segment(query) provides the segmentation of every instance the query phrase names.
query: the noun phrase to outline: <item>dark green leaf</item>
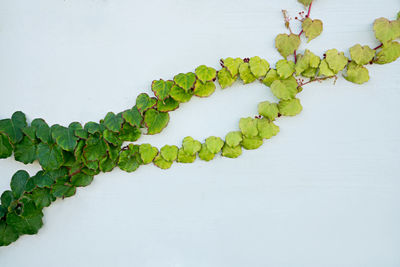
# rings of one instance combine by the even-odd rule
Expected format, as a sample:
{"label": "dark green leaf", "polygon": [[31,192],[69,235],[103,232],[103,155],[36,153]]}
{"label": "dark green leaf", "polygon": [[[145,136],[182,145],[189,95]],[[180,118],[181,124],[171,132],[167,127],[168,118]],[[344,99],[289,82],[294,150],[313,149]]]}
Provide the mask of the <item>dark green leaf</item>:
{"label": "dark green leaf", "polygon": [[149,109],[151,110],[146,111],[144,120],[145,124],[148,129],[148,134],[156,134],[162,131],[167,125],[169,121],[169,115],[168,113],[160,112],[154,109]]}
{"label": "dark green leaf", "polygon": [[43,169],[48,171],[57,169],[63,165],[64,161],[63,156],[62,149],[56,145],[49,145],[44,143],[40,143],[38,146],[37,151],[37,156],[40,164],[43,168]]}
{"label": "dark green leaf", "polygon": [[7,135],[14,144],[19,142],[22,140],[23,134],[22,129],[26,126],[27,126],[25,114],[20,111],[18,111],[13,114],[11,119],[6,119],[0,120],[0,133],[3,133]]}
{"label": "dark green leaf", "polygon": [[15,149],[14,156],[16,160],[21,162],[25,164],[32,163],[36,158],[36,144],[30,139],[26,136],[25,135],[21,143],[16,144]]}
{"label": "dark green leaf", "polygon": [[48,144],[52,143],[51,133],[50,128],[46,122],[42,119],[34,119],[30,125],[36,129],[36,136],[43,142]]}
{"label": "dark green leaf", "polygon": [[90,176],[81,172],[77,174],[76,174],[71,177],[71,184],[78,187],[83,187],[88,185],[92,182],[93,178],[93,176]]}
{"label": "dark green leaf", "polygon": [[134,108],[124,111],[122,115],[126,122],[128,122],[131,126],[135,126],[139,128],[141,127],[141,124],[143,120],[143,118],[141,114],[136,106],[132,107]]}
{"label": "dark green leaf", "polygon": [[6,158],[12,155],[12,153],[13,149],[11,144],[9,140],[7,135],[0,133],[0,158]]}
{"label": "dark green leaf", "polygon": [[157,99],[155,98],[151,98],[145,93],[139,94],[136,100],[136,106],[138,110],[142,113],[143,113],[147,110],[155,106],[156,104]]}
{"label": "dark green leaf", "polygon": [[10,186],[15,198],[20,198],[24,192],[25,191],[27,182],[30,176],[29,175],[26,171],[22,170],[19,170],[13,175],[11,181]]}
{"label": "dark green leaf", "polygon": [[104,120],[104,124],[107,128],[108,129],[113,132],[118,132],[120,131],[122,126],[123,120],[122,116],[118,116],[116,115],[112,112],[108,112]]}
{"label": "dark green leaf", "polygon": [[74,151],[75,148],[77,144],[78,139],[75,135],[74,130],[73,128],[67,128],[62,126],[56,125],[58,126],[54,125],[52,127],[52,137],[61,148],[66,151]]}

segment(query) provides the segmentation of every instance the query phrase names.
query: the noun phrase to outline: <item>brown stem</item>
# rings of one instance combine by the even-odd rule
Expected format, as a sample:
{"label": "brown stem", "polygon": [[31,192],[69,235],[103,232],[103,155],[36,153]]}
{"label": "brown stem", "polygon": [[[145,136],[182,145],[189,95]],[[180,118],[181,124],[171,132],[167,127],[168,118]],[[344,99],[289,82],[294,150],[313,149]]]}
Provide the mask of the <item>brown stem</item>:
{"label": "brown stem", "polygon": [[381,44],[374,48],[374,50],[376,50],[382,47],[383,46],[382,42]]}
{"label": "brown stem", "polygon": [[331,78],[335,78],[335,83],[337,79],[337,76],[335,75],[333,76],[329,76],[321,78],[310,79],[310,80],[304,83],[300,82],[298,85],[298,87],[301,87],[305,85],[316,81],[320,82]]}

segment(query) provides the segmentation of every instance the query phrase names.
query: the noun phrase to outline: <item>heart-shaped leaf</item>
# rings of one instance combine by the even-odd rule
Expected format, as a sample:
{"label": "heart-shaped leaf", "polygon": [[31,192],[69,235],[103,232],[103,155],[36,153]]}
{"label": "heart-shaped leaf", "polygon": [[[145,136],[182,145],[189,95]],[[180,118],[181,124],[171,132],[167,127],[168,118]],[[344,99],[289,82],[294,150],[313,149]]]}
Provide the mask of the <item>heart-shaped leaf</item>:
{"label": "heart-shaped leaf", "polygon": [[151,98],[145,93],[139,94],[136,100],[136,106],[138,110],[142,113],[143,113],[147,110],[155,106],[157,101],[157,99],[155,98]]}
{"label": "heart-shaped leaf", "polygon": [[145,124],[148,129],[148,134],[152,135],[155,134],[160,133],[167,125],[169,121],[169,115],[168,113],[160,112],[154,109],[149,109],[151,110],[146,111],[144,119]]}
{"label": "heart-shaped leaf", "polygon": [[202,65],[198,67],[197,67],[195,71],[196,74],[198,79],[203,82],[211,81],[215,79],[216,77],[216,71],[215,69],[211,67],[207,67],[206,65]]}
{"label": "heart-shaped leaf", "polygon": [[23,137],[23,134],[22,129],[26,126],[27,126],[25,114],[20,111],[16,111],[18,112],[13,113],[11,119],[6,119],[0,120],[0,133],[2,133],[8,136],[11,142],[15,144],[21,141]]}
{"label": "heart-shaped leaf", "polygon": [[[152,83],[152,90],[157,98],[161,100],[165,100],[164,99],[169,96],[170,90],[174,84],[174,82],[169,80],[167,82],[161,79],[159,80],[154,80]],[[140,110],[138,103],[137,104],[137,105]]]}
{"label": "heart-shaped leaf", "polygon": [[313,20],[309,18],[306,18],[302,23],[302,28],[305,34],[308,39],[308,42],[317,37],[322,33],[323,28],[323,24],[321,20],[317,19]]}
{"label": "heart-shaped leaf", "polygon": [[288,56],[293,54],[295,50],[297,50],[300,44],[300,37],[297,35],[293,34],[287,35],[289,34],[280,34],[276,37],[275,41],[275,45],[279,53],[285,58]]}
{"label": "heart-shaped leaf", "polygon": [[359,65],[364,65],[369,63],[374,58],[375,54],[376,51],[372,49],[368,46],[362,46],[359,44],[357,44],[355,45],[349,49],[352,60]]}
{"label": "heart-shaped leaf", "polygon": [[181,73],[175,76],[174,79],[175,83],[180,87],[186,91],[186,92],[193,88],[194,84],[196,80],[196,76],[194,73],[191,72],[184,74],[185,73]]}

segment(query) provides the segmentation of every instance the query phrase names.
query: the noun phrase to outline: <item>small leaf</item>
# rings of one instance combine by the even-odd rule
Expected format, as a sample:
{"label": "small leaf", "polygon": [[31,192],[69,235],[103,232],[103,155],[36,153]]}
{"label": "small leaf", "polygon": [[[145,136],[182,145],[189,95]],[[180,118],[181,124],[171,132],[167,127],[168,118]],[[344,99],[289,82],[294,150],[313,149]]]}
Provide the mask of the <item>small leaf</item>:
{"label": "small leaf", "polygon": [[103,158],[99,161],[99,169],[103,172],[109,172],[113,170],[116,167],[117,163],[115,159],[111,159],[111,158],[107,156]]}
{"label": "small leaf", "polygon": [[314,0],[298,0],[299,3],[301,3],[306,7],[310,5],[313,1]]}
{"label": "small leaf", "polygon": [[263,101],[265,102],[260,102],[258,105],[258,113],[262,116],[272,121],[277,117],[279,112],[278,107],[276,103],[272,103],[268,101]]}
{"label": "small leaf", "polygon": [[241,118],[239,122],[239,127],[243,135],[249,137],[254,137],[258,135],[257,124],[257,120],[253,118],[249,117],[245,118]]}
{"label": "small leaf", "polygon": [[185,74],[183,73],[181,73],[175,76],[174,79],[175,83],[180,87],[182,88],[187,92],[191,89],[192,89],[196,80],[196,76],[194,73],[190,72]]}
{"label": "small leaf", "polygon": [[107,152],[107,146],[105,141],[101,138],[94,136],[90,136],[86,142],[86,146],[83,148],[83,152],[84,158],[88,161],[97,161],[104,157],[105,156]]}
{"label": "small leaf", "polygon": [[306,71],[311,69],[314,70],[314,75],[311,75],[311,76],[315,76],[316,69],[319,65],[321,61],[319,57],[310,51],[311,50],[306,49],[304,55],[299,54],[297,58],[297,61],[295,66],[295,70],[297,75],[302,75],[306,77],[310,76],[310,75],[304,75]]}
{"label": "small leaf", "polygon": [[202,81],[198,80],[197,79],[195,86],[194,93],[196,96],[203,97],[207,97],[214,93],[216,87],[214,83],[209,81],[208,81],[204,83]]}
{"label": "small leaf", "polygon": [[178,147],[173,145],[164,145],[160,150],[160,155],[167,161],[171,162],[176,160],[178,152]]}
{"label": "small leaf", "polygon": [[192,95],[191,91],[187,92],[183,89],[180,87],[176,85],[175,85],[171,88],[170,95],[171,97],[177,101],[181,103],[188,102],[191,98],[193,94]]}
{"label": "small leaf", "polygon": [[95,122],[88,122],[84,125],[84,129],[89,133],[92,134],[98,133],[102,133],[101,127],[100,124],[99,124]]}
{"label": "small leaf", "polygon": [[258,137],[248,137],[244,136],[243,139],[242,143],[242,147],[248,150],[251,150],[259,148],[263,143],[263,142],[262,138]]}
{"label": "small leaf", "polygon": [[285,58],[288,56],[293,54],[295,50],[297,50],[301,42],[299,36],[294,34],[286,35],[288,34],[280,34],[276,37],[275,41],[275,45],[279,53]]}
{"label": "small leaf", "polygon": [[[174,84],[174,81],[169,81],[171,80],[165,81],[161,79],[159,80],[154,80],[152,83],[152,90],[157,98],[161,100],[165,100],[164,99],[169,96],[170,90]],[[137,105],[139,109],[139,105],[137,103]]]}
{"label": "small leaf", "polygon": [[[134,142],[138,140],[140,137],[142,133],[139,128],[135,127],[133,127],[128,123],[124,123],[121,131],[119,134],[119,140],[124,141]],[[119,147],[119,144],[118,145]]]}
{"label": "small leaf", "polygon": [[374,23],[373,27],[375,34],[376,38],[384,44],[385,44],[396,39],[400,37],[400,20],[396,20],[390,21],[388,19],[384,18],[379,18],[374,21]]}
{"label": "small leaf", "polygon": [[259,58],[261,57],[256,56],[251,58],[250,57],[249,63],[250,69],[253,75],[258,78],[262,77],[266,75],[270,67],[269,63],[264,59]]}
{"label": "small leaf", "polygon": [[265,78],[263,80],[263,84],[264,84],[269,87],[270,87],[275,80],[279,80],[280,78],[276,70],[274,69],[270,69],[267,74]]}
{"label": "small leaf", "polygon": [[151,98],[145,93],[139,94],[136,100],[136,106],[138,110],[142,113],[143,113],[147,110],[155,106],[156,104],[157,99],[155,98]]}
{"label": "small leaf", "polygon": [[195,71],[196,74],[198,79],[204,83],[208,81],[211,81],[215,79],[216,77],[216,71],[215,69],[211,67],[207,67],[206,65],[202,65],[198,67],[197,67]]}
{"label": "small leaf", "polygon": [[327,64],[326,59],[323,59],[320,64],[319,67],[319,74],[327,77],[333,76],[335,75],[334,71],[330,69],[328,63]]}
{"label": "small leaf", "polygon": [[179,102],[175,100],[171,97],[168,97],[162,101],[160,100],[157,101],[157,110],[161,112],[167,112],[175,110],[179,107]]}
{"label": "small leaf", "polygon": [[38,171],[32,178],[33,180],[35,185],[40,188],[48,187],[48,188],[52,186],[55,181],[55,180],[49,173],[42,171]]}
{"label": "small leaf", "polygon": [[113,132],[118,132],[120,131],[122,126],[123,120],[122,116],[118,116],[116,115],[112,112],[108,112],[104,120],[104,124],[107,128],[108,129]]}
{"label": "small leaf", "polygon": [[0,223],[0,246],[7,246],[17,240],[19,236],[17,232],[12,226],[8,225],[5,221],[1,220]]}
{"label": "small leaf", "polygon": [[216,155],[208,150],[210,149],[208,149],[206,144],[202,144],[202,147],[198,154],[200,159],[205,161],[209,161],[213,159],[215,156]]}
{"label": "small leaf", "polygon": [[400,43],[396,42],[392,41],[394,42],[390,42],[384,45],[383,46],[382,50],[377,54],[375,62],[378,64],[385,64],[390,63],[396,60],[400,57]]}
{"label": "small leaf", "polygon": [[327,62],[330,69],[336,74],[340,71],[344,69],[348,62],[348,61],[347,57],[345,57],[343,52],[337,52],[339,51],[335,49],[331,49],[326,52],[326,62]]}
{"label": "small leaf", "polygon": [[22,131],[31,141],[35,141],[36,139],[36,128],[31,126],[27,126],[23,128]]}
{"label": "small leaf", "polygon": [[227,145],[231,147],[235,147],[239,145],[243,139],[242,134],[240,131],[231,131],[225,136],[225,140],[226,144]]}
{"label": "small leaf", "polygon": [[90,184],[93,180],[93,176],[90,176],[81,172],[77,174],[76,174],[71,177],[71,184],[77,187],[84,187]]}
{"label": "small leaf", "polygon": [[173,162],[171,161],[166,161],[160,154],[158,155],[157,155],[153,162],[156,166],[162,169],[169,169],[171,166]]}
{"label": "small leaf", "polygon": [[[107,142],[116,146],[120,146],[122,143],[122,142],[119,138],[118,134],[115,133],[107,129],[103,131],[103,137]],[[132,127],[131,125],[130,127]]]}
{"label": "small leaf", "polygon": [[155,134],[160,133],[167,125],[169,121],[169,115],[168,113],[160,112],[154,109],[149,109],[151,110],[146,111],[144,119],[145,124],[148,129],[148,134],[152,135]]}
{"label": "small leaf", "polygon": [[224,89],[232,85],[236,80],[236,78],[233,78],[231,74],[226,68],[222,68],[218,73],[218,81],[222,89]]}
{"label": "small leaf", "polygon": [[13,113],[11,119],[6,119],[0,120],[0,133],[7,135],[12,143],[15,144],[21,141],[23,137],[23,134],[22,129],[27,126],[25,114],[20,111],[16,111],[18,112]]}
{"label": "small leaf", "polygon": [[232,147],[225,144],[222,149],[222,156],[229,158],[235,158],[239,157],[242,153],[242,149],[240,145]]}
{"label": "small leaf", "polygon": [[124,111],[122,115],[123,119],[127,122],[132,126],[135,126],[139,128],[141,127],[141,124],[143,120],[143,118],[140,112],[136,106],[132,107],[134,108]]}
{"label": "small leaf", "polygon": [[196,158],[196,154],[192,155],[187,154],[182,147],[178,152],[177,162],[184,163],[192,163],[194,162]]}
{"label": "small leaf", "polygon": [[281,99],[286,100],[294,98],[298,92],[297,88],[298,86],[296,79],[292,76],[290,78],[283,80],[276,80],[272,83],[271,88],[272,93],[278,98]]}
{"label": "small leaf", "polygon": [[295,69],[295,64],[293,61],[289,61],[285,59],[281,59],[283,60],[279,60],[276,64],[276,68],[277,72],[281,79],[286,79],[290,77],[294,73]]}
{"label": "small leaf", "polygon": [[53,124],[51,133],[53,138],[56,142],[63,150],[68,151],[74,151],[75,148],[77,144],[78,139],[75,135],[74,129],[61,126],[57,125],[58,126],[54,125]]}
{"label": "small leaf", "polygon": [[66,184],[56,184],[52,186],[51,191],[52,196],[60,198],[63,198],[73,196],[76,192],[76,187]]}
{"label": "small leaf", "polygon": [[11,205],[14,200],[14,195],[12,191],[8,190],[7,190],[3,192],[1,196],[1,202],[2,206],[8,209]]}
{"label": "small leaf", "polygon": [[16,160],[21,162],[25,164],[32,163],[36,158],[36,144],[30,139],[26,136],[24,136],[24,137],[20,143],[16,144],[15,149],[14,156]]}
{"label": "small leaf", "polygon": [[221,151],[223,144],[224,146],[224,141],[220,138],[219,137],[212,136],[210,137],[209,137],[205,140],[205,144],[208,150],[209,151],[214,154],[216,154]]}
{"label": "small leaf", "polygon": [[37,189],[33,190],[32,194],[30,197],[35,204],[35,206],[39,209],[43,209],[44,207],[48,207],[54,200],[55,202],[55,197],[51,194],[50,189],[46,188],[35,188]]}
{"label": "small leaf", "polygon": [[354,62],[351,62],[347,67],[347,73],[346,77],[344,74],[344,78],[349,81],[357,84],[361,84],[367,82],[369,79],[369,74],[368,69],[362,66],[358,65]]}
{"label": "small leaf", "polygon": [[43,214],[41,209],[36,208],[34,202],[30,200],[24,199],[23,202],[23,207],[24,205],[23,212],[19,216],[15,211],[8,214],[6,220],[7,224],[12,225],[19,233],[24,234],[36,234],[43,224],[42,220]]}
{"label": "small leaf", "polygon": [[284,116],[294,116],[298,114],[302,111],[302,107],[299,99],[295,98],[295,99],[286,100],[282,100],[278,103],[279,113],[283,115]]}
{"label": "small leaf", "polygon": [[43,168],[43,169],[48,171],[57,169],[63,165],[64,161],[62,151],[60,147],[56,145],[49,145],[44,143],[40,143],[37,148],[37,156],[40,164]]}
{"label": "small leaf", "polygon": [[359,44],[357,44],[355,45],[349,49],[352,60],[359,65],[364,65],[369,63],[374,58],[375,54],[375,50],[372,49],[368,46],[362,46]]}
{"label": "small leaf", "polygon": [[244,61],[240,58],[233,58],[229,57],[227,58],[222,60],[224,65],[226,69],[229,73],[232,76],[230,77],[235,77],[239,72],[239,67],[243,62]]}
{"label": "small leaf", "polygon": [[257,128],[259,132],[259,137],[261,138],[268,139],[276,135],[279,131],[279,127],[272,122],[267,120],[268,119],[260,119],[258,120],[257,121]]}
{"label": "small leaf", "polygon": [[157,155],[158,154],[158,150],[157,148],[152,146],[149,144],[142,144],[139,146],[139,150],[140,156],[143,162],[143,164],[148,164],[152,162]]}
{"label": "small leaf", "polygon": [[120,155],[118,163],[119,168],[127,172],[132,172],[136,170],[142,163],[139,152],[139,146],[137,145],[129,144],[128,149],[121,152]]}
{"label": "small leaf", "polygon": [[7,158],[12,155],[13,149],[11,144],[7,135],[0,133],[0,158]]}
{"label": "small leaf", "polygon": [[241,78],[244,84],[246,84],[254,82],[256,80],[256,76],[253,75],[250,69],[250,67],[249,63],[242,63],[239,67],[240,80]]}
{"label": "small leaf", "polygon": [[317,19],[313,20],[307,17],[302,23],[302,27],[305,34],[308,39],[308,43],[309,42],[320,35],[323,29],[323,24],[321,20]]}
{"label": "small leaf", "polygon": [[188,136],[184,138],[182,142],[182,148],[186,154],[191,156],[196,154],[196,153],[200,151],[201,147],[201,143],[198,141],[189,136]]}

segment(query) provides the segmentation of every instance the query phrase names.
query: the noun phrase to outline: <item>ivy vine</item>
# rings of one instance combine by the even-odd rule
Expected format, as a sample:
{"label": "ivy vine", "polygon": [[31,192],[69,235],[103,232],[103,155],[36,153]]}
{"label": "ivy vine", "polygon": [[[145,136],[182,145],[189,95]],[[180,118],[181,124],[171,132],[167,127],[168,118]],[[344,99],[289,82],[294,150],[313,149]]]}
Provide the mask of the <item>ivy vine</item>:
{"label": "ivy vine", "polygon": [[[220,61],[221,66],[219,70],[203,65],[197,67],[194,72],[179,73],[171,80],[158,79],[152,82],[151,87],[154,96],[143,93],[137,96],[135,106],[117,114],[110,112],[99,122],[88,122],[83,125],[78,122],[73,122],[67,126],[57,124],[50,126],[42,118],[35,119],[28,123],[25,114],[20,111],[15,112],[11,118],[0,120],[0,158],[7,158],[14,155],[15,160],[28,164],[37,160],[43,169],[31,176],[24,170],[17,171],[11,178],[10,189],[1,193],[0,218],[0,246],[6,246],[17,240],[19,236],[36,234],[42,226],[43,209],[59,198],[63,199],[75,195],[77,187],[88,186],[99,172],[111,172],[116,166],[127,172],[133,172],[142,165],[152,163],[162,169],[169,169],[174,162],[191,163],[198,159],[209,161],[219,154],[229,158],[237,158],[246,150],[256,149],[279,132],[280,128],[275,123],[280,116],[295,116],[303,110],[298,96],[304,85],[314,82],[338,78],[339,72],[348,81],[358,84],[366,83],[369,79],[368,64],[388,64],[400,57],[400,43],[396,40],[400,38],[400,11],[395,20],[379,18],[374,21],[373,30],[380,45],[374,48],[357,44],[350,48],[348,57],[341,51],[330,49],[321,57],[306,49],[302,54],[298,53],[302,34],[308,42],[316,38],[322,33],[323,25],[322,20],[310,18],[313,0],[297,0],[305,6],[307,12],[303,11],[293,20],[283,11],[285,23],[288,33],[279,34],[275,40],[275,46],[283,58],[272,67],[268,61],[257,56],[249,58],[225,58]],[[257,81],[270,88],[277,102],[264,101],[258,104],[258,114],[253,117],[240,118],[238,129],[226,134],[224,138],[212,136],[201,142],[189,136],[183,139],[181,147],[166,145],[159,149],[149,144],[135,144],[142,134],[152,135],[160,133],[167,125],[170,119],[169,113],[194,97],[208,97],[215,91],[217,82],[220,88],[226,89],[238,81],[247,84]],[[301,25],[301,31],[297,34],[292,31],[291,23],[297,20]]]}

